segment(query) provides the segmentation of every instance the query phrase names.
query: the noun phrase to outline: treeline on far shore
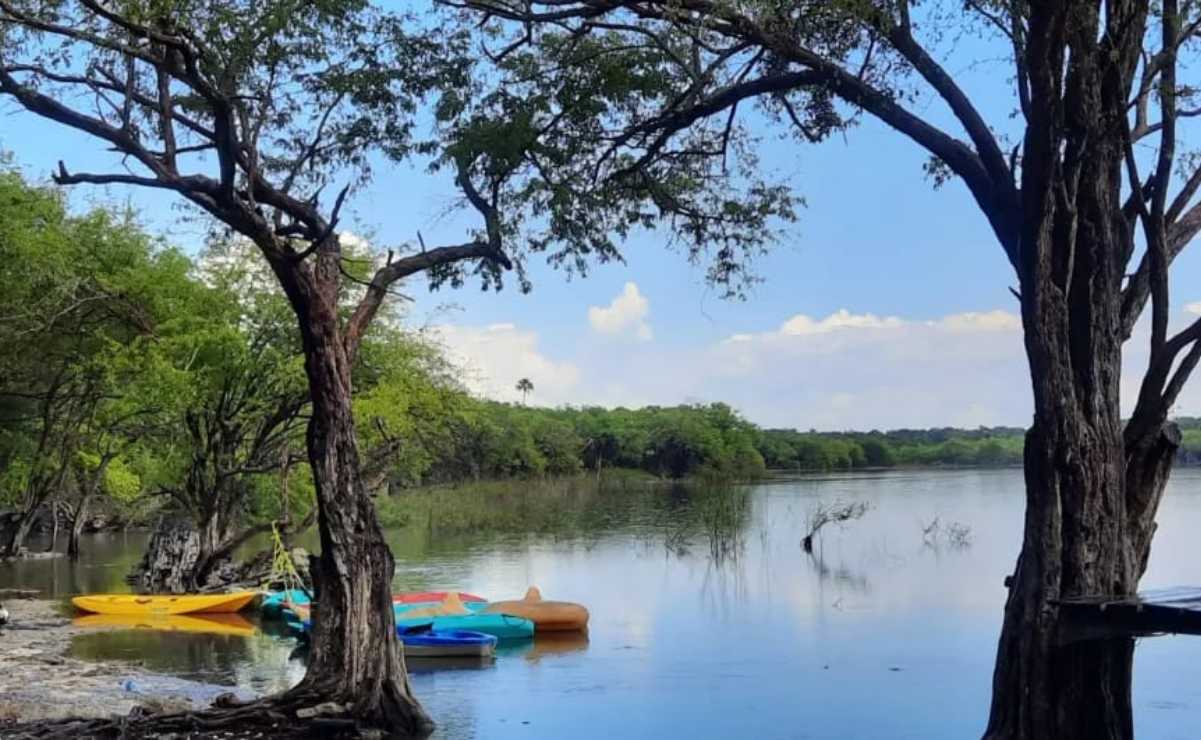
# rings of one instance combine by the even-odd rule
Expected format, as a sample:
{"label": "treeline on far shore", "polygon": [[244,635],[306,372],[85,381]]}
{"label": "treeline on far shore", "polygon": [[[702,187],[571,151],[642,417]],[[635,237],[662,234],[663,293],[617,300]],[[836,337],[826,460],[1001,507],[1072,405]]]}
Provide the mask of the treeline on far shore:
{"label": "treeline on far shore", "polygon": [[[979,427],[974,429],[940,428],[861,432],[801,432],[789,429],[760,430],[756,446],[769,469],[808,471],[825,471],[906,466],[968,466],[991,467],[1017,466],[1022,464],[1025,429],[1013,427]],[[1181,431],[1182,438],[1177,462],[1186,465],[1201,465],[1201,417],[1180,417],[1174,420]]]}
{"label": "treeline on far shore", "polygon": [[422,477],[428,483],[550,475],[559,476],[621,468],[673,479],[689,477],[755,478],[770,470],[810,471],[814,472],[910,466],[1018,466],[1022,461],[1023,430],[1007,427],[968,429],[949,428],[861,432],[824,432],[761,428],[742,418],[734,409],[722,403],[632,409],[588,407],[545,408],[472,399],[471,425],[454,436],[458,442],[431,456],[431,464]]}

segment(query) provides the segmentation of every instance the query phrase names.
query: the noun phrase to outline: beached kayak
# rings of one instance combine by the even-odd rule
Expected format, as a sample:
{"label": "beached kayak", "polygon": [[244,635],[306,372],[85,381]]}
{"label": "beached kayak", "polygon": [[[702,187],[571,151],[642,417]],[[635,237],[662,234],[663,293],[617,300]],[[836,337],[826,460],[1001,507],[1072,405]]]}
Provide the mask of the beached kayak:
{"label": "beached kayak", "polygon": [[505,614],[524,618],[533,622],[538,633],[549,632],[582,631],[587,628],[590,612],[583,606],[572,602],[544,601],[537,587],[530,587],[523,599],[519,600],[489,602],[479,613],[484,614]]}
{"label": "beached kayak", "polygon": [[431,630],[424,626],[407,628],[397,626],[397,633],[404,647],[405,658],[436,658],[488,657],[493,655],[498,640],[496,636],[464,630]]}
{"label": "beached kayak", "polygon": [[259,593],[247,591],[221,594],[169,595],[103,594],[74,597],[71,602],[80,610],[102,614],[138,616],[153,615],[168,615],[198,613],[235,613],[251,604]]}
{"label": "beached kayak", "polygon": [[[428,591],[426,592],[406,592],[393,595],[393,602],[397,604],[431,604],[445,601],[452,592],[440,591]],[[487,601],[482,597],[464,592],[454,592],[462,602],[482,603]]]}
{"label": "beached kayak", "polygon": [[395,613],[397,627],[414,627],[428,624],[436,631],[472,631],[494,636],[502,640],[528,639],[534,636],[534,624],[530,620],[503,614],[483,614],[473,613],[453,615],[409,615],[403,607],[398,607]]}
{"label": "beached kayak", "polygon": [[72,623],[76,627],[91,629],[126,630],[148,630],[241,636],[251,636],[257,634],[258,628],[239,614],[211,613],[206,614],[143,616],[104,614],[91,614],[75,618]]}

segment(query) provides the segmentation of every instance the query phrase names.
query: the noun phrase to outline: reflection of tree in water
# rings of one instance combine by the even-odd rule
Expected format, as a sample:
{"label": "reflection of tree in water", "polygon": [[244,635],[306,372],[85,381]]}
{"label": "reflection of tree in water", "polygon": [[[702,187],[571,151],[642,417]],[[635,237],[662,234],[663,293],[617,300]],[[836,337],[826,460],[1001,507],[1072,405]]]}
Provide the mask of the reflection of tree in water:
{"label": "reflection of tree in water", "polygon": [[851,568],[841,561],[836,566],[831,566],[825,561],[824,554],[819,547],[817,552],[811,551],[807,552],[809,562],[820,583],[834,583],[848,588],[858,593],[865,594],[872,592],[870,582],[866,575]]}
{"label": "reflection of tree in water", "polygon": [[150,671],[212,683],[231,684],[235,681],[233,667],[236,663],[248,660],[250,654],[247,643],[250,638],[235,636],[145,629],[106,631],[74,637],[72,643],[72,655],[87,660],[124,660],[135,659]]}
{"label": "reflection of tree in water", "polygon": [[680,485],[673,488],[671,495],[674,505],[662,528],[664,545],[667,551],[681,558],[689,556],[696,547],[704,547],[711,564],[719,570],[729,565],[737,565],[745,550],[752,505],[750,488],[745,486],[717,486],[692,489]]}
{"label": "reflection of tree in water", "polygon": [[733,606],[739,603],[745,603],[748,599],[747,581],[744,560],[740,557],[722,559],[721,561],[710,559],[707,565],[700,591],[702,603],[710,607],[724,617],[728,616]]}
{"label": "reflection of tree in water", "polygon": [[253,686],[256,691],[275,691],[289,688],[296,670],[290,670],[289,654],[294,646],[294,642],[259,634],[252,636],[210,634],[144,629],[140,630],[108,630],[77,636],[72,640],[71,655],[81,659],[95,661],[136,661],[152,672],[213,684],[225,685]]}

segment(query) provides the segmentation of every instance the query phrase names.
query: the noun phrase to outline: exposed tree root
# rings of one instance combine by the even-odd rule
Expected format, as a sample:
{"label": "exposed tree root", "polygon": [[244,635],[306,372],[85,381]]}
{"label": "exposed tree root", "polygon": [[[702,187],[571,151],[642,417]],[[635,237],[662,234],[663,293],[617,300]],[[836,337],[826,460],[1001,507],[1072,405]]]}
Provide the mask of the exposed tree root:
{"label": "exposed tree root", "polygon": [[219,697],[212,708],[200,711],[155,714],[137,710],[126,717],[54,720],[0,726],[0,736],[7,740],[81,740],[85,738],[120,740],[203,738],[243,739],[306,738],[421,738],[428,735],[432,727],[423,725],[415,732],[399,729],[412,724],[412,720],[385,727],[361,721],[350,714],[351,703],[341,703],[308,691],[293,691],[286,694],[245,703],[239,702],[230,695]]}

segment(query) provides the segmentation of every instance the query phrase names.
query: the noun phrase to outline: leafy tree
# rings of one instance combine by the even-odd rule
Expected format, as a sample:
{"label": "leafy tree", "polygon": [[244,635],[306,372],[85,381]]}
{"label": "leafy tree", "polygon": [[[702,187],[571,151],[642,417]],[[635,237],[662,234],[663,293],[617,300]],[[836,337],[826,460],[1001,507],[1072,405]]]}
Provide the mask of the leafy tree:
{"label": "leafy tree", "polygon": [[861,442],[865,463],[868,467],[892,467],[896,465],[896,457],[891,448],[885,442],[875,439],[868,439]]}
{"label": "leafy tree", "polygon": [[251,521],[248,510],[254,477],[273,473],[301,458],[303,417],[309,403],[300,350],[292,330],[293,320],[281,296],[268,285],[257,284],[238,260],[214,265],[211,256],[201,268],[204,281],[192,279],[176,290],[181,311],[172,324],[172,332],[144,351],[157,362],[136,381],[140,398],[159,398],[156,410],[160,419],[152,444],[162,451],[151,482],[160,494],[168,495],[190,522],[196,538],[195,559],[180,553],[148,553],[148,564],[163,557],[174,561],[170,568],[148,568],[140,583],[145,590],[162,592],[203,589],[211,571],[243,543],[274,526],[287,527],[290,521]]}
{"label": "leafy tree", "polygon": [[[540,134],[535,191],[548,193],[551,223],[563,213],[604,225],[605,197],[628,203],[645,191],[674,207],[681,201],[658,186],[666,181],[736,189],[767,213],[784,213],[782,196],[746,174],[754,149],[747,116],[810,143],[849,129],[859,116],[872,116],[930,155],[926,171],[938,184],[956,180],[968,189],[1014,271],[1031,373],[1035,418],[1026,439],[1027,514],[1022,551],[1009,585],[986,738],[1130,737],[1132,640],[1066,644],[1060,639],[1060,599],[1082,595],[1133,594],[1147,565],[1159,503],[1181,438],[1168,413],[1201,358],[1201,320],[1170,334],[1169,267],[1201,229],[1201,169],[1178,143],[1178,119],[1188,115],[1195,86],[1182,79],[1192,58],[1183,52],[1201,33],[1201,6],[1169,0],[910,2],[906,0],[777,3],[704,0],[447,0],[483,29],[496,60],[495,93],[478,97],[479,120],[514,119]],[[1015,116],[990,122],[954,73],[975,61],[947,43],[949,25],[958,25],[1008,57],[1008,73],[993,75],[992,99],[1009,101]],[[1149,303],[1148,364],[1129,420],[1120,416],[1122,353]],[[703,210],[715,220],[746,211],[713,204]],[[763,230],[748,231],[752,249],[762,242]],[[693,224],[671,223],[689,239]],[[1013,143],[997,132],[1017,129]]]}
{"label": "leafy tree", "polygon": [[[95,454],[111,459],[121,448],[113,440],[119,426],[131,434],[141,412],[127,402],[129,383],[140,367],[136,345],[159,331],[160,306],[164,293],[178,276],[179,262],[175,253],[158,250],[132,222],[98,210],[79,217],[69,216],[57,191],[29,186],[16,173],[0,173],[0,318],[0,342],[7,348],[0,362],[0,391],[8,411],[0,428],[7,454],[2,497],[18,509],[0,551],[10,555],[18,553],[40,507],[72,482],[81,454]],[[90,437],[105,439],[95,451],[87,449]]]}
{"label": "leafy tree", "polygon": [[[122,156],[125,167],[119,172],[78,173],[62,165],[54,178],[62,185],[111,184],[168,190],[255,246],[286,297],[298,325],[311,406],[306,435],[322,548],[313,570],[320,602],[307,677],[284,696],[263,701],[263,707],[290,709],[320,700],[335,703],[364,725],[415,734],[431,724],[409,691],[389,606],[394,562],[378,524],[361,466],[352,404],[353,372],[362,343],[397,281],[425,271],[434,286],[458,286],[473,274],[487,287],[499,287],[504,271],[516,268],[521,287],[529,287],[522,258],[525,245],[569,269],[582,269],[587,260],[616,258],[604,230],[579,231],[570,220],[554,219],[548,234],[514,240],[519,231],[537,232],[539,193],[526,191],[521,162],[540,137],[527,123],[478,116],[476,107],[464,105],[474,87],[467,74],[475,53],[464,34],[443,33],[403,13],[387,14],[360,0],[313,2],[294,0],[175,3],[141,0],[110,5],[92,0],[0,0],[0,95],[33,114],[83,133]],[[338,221],[350,192],[369,177],[373,153],[400,160],[416,153],[433,155],[436,168],[449,168],[480,225],[459,244],[434,247],[407,245],[364,263],[347,254]],[[697,243],[746,242],[745,230],[763,222],[755,210],[735,220],[713,219],[691,207],[678,210],[698,226]],[[441,144],[414,140],[420,102],[441,90],[435,112]],[[160,731],[185,721],[178,717],[157,717],[144,723]],[[615,225],[623,229],[646,218],[628,209]],[[683,184],[672,192],[704,193],[704,183]],[[232,716],[266,718],[270,712],[231,711]],[[521,461],[537,468],[537,455]]]}
{"label": "leafy tree", "polygon": [[[359,721],[394,731],[419,732],[431,724],[409,691],[389,608],[393,562],[362,479],[351,402],[353,364],[363,338],[395,282],[418,272],[469,260],[491,277],[512,264],[503,252],[493,181],[475,179],[467,153],[457,157],[460,187],[481,218],[481,230],[463,243],[381,258],[378,268],[359,278],[345,261],[337,223],[349,186],[323,205],[318,196],[338,172],[362,182],[372,150],[403,158],[417,146],[411,135],[417,102],[437,84],[457,85],[456,49],[420,23],[409,33],[404,18],[384,17],[361,2],[198,2],[184,5],[134,1],[114,7],[87,0],[46,5],[36,0],[5,0],[0,6],[5,45],[0,57],[0,94],[32,113],[86,134],[123,155],[133,172],[72,173],[63,165],[55,178],[62,184],[116,184],[170,190],[256,246],[282,289],[297,320],[311,400],[306,442],[318,505],[322,549],[314,568],[322,609],[314,627],[310,667],[305,680],[275,703],[284,708],[328,700],[347,706]],[[360,288],[353,311],[340,311],[348,279]],[[76,94],[82,89],[118,106],[92,106]],[[155,728],[168,727],[179,718],[155,718]]]}

